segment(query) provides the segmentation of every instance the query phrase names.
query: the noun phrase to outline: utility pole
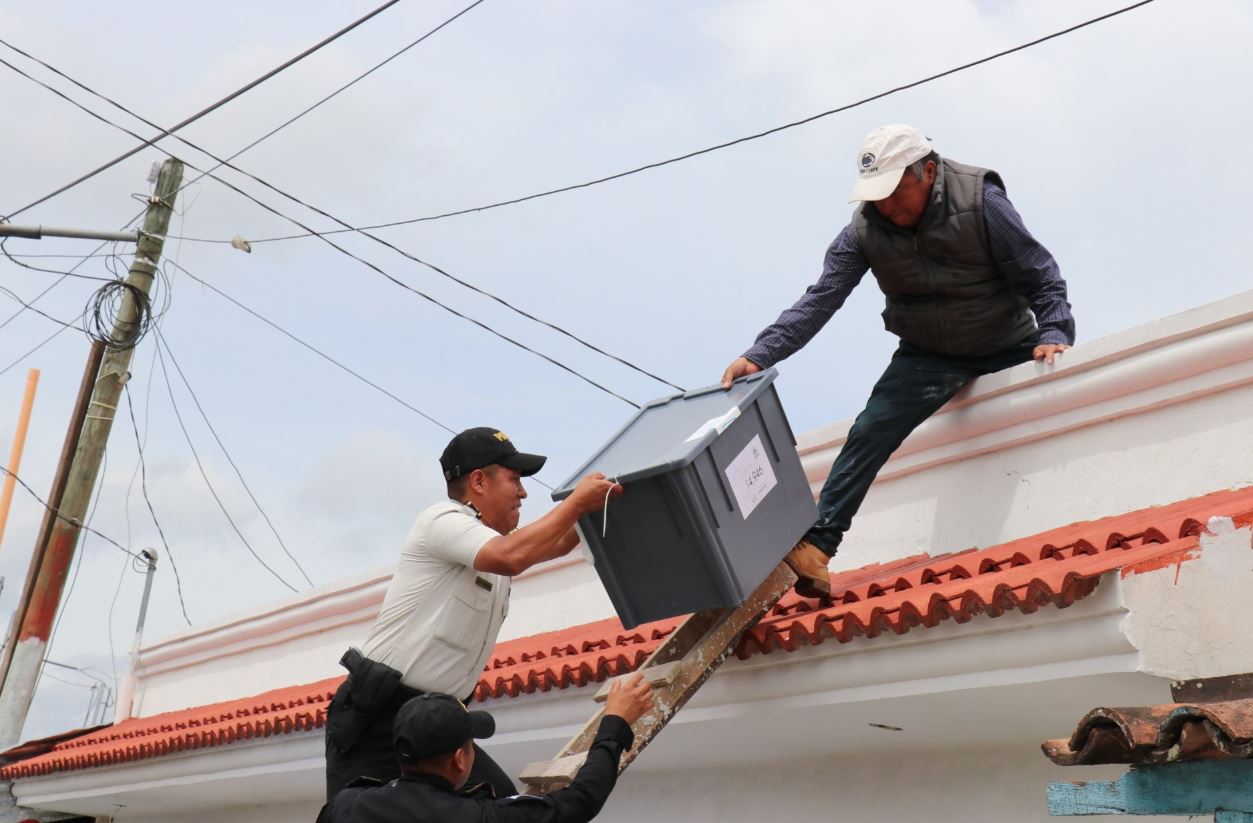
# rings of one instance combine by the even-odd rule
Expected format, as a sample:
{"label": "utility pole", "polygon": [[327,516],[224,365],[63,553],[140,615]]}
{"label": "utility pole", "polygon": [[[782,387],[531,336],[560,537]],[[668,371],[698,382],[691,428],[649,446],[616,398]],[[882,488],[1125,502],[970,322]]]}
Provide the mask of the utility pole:
{"label": "utility pole", "polygon": [[[18,743],[46,653],[48,640],[93,491],[97,482],[103,455],[124,386],[130,375],[134,336],[142,322],[144,309],[131,289],[126,289],[93,389],[89,407],[65,481],[64,491],[48,532],[46,547],[35,546],[43,555],[14,617],[14,631],[5,652],[6,662],[0,683],[0,750]],[[125,282],[146,297],[150,291],[172,214],[174,200],[182,182],[183,163],[171,158],[163,163],[143,224],[136,253]]]}

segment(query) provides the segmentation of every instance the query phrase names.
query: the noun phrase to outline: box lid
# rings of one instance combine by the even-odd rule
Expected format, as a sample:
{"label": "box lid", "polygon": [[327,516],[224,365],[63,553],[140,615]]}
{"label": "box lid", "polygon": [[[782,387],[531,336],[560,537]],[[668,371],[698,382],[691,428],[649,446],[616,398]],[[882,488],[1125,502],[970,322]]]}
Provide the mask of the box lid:
{"label": "box lid", "polygon": [[771,368],[736,380],[730,389],[723,389],[720,384],[654,400],[642,407],[626,425],[552,493],[552,499],[559,501],[568,496],[579,479],[592,472],[602,472],[606,477],[625,483],[675,470],[689,464],[768,388],[777,376],[777,369]]}

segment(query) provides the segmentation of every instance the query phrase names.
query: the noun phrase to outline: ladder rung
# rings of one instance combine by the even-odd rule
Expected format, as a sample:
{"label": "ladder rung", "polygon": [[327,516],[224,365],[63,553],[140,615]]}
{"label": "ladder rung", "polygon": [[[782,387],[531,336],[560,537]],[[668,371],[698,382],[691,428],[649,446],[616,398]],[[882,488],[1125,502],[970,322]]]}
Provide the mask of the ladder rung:
{"label": "ladder rung", "polygon": [[524,768],[519,777],[522,782],[547,786],[562,785],[571,783],[575,776],[586,760],[587,752],[581,752],[552,760],[535,762]]}
{"label": "ladder rung", "polygon": [[[791,589],[798,578],[786,563],[780,563],[741,605],[733,609],[717,608],[689,615],[654,651],[639,669],[658,690],[654,706],[633,724],[635,739],[633,747],[622,755],[618,770],[620,774],[667,724],[676,713],[730,654],[741,637],[767,613],[773,605]],[[565,746],[555,760],[530,764],[520,775],[529,795],[549,792],[569,784],[585,760],[587,750],[593,745],[603,713],[597,712]],[[609,687],[606,683],[595,696],[598,701],[606,699]]]}
{"label": "ladder rung", "polygon": [[[657,689],[670,685],[674,680],[683,661],[678,660],[643,668],[636,670],[644,676],[648,683]],[[634,672],[612,678],[604,683],[593,699],[597,702],[606,702],[613,682],[622,681],[634,676]]]}

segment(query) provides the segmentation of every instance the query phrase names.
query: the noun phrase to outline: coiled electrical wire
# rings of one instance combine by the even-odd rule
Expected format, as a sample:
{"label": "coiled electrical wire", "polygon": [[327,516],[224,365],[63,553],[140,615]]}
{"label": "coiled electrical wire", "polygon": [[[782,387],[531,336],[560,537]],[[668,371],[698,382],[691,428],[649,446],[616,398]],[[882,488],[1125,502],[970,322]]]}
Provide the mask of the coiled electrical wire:
{"label": "coiled electrical wire", "polygon": [[[123,280],[119,279],[108,282],[95,291],[89,299],[85,310],[84,321],[85,330],[90,337],[103,343],[112,350],[120,351],[134,348],[151,328],[153,317],[151,302],[147,293],[138,287]],[[138,315],[129,323],[122,322],[121,313],[128,296]],[[115,328],[123,334],[122,338],[115,336]]]}

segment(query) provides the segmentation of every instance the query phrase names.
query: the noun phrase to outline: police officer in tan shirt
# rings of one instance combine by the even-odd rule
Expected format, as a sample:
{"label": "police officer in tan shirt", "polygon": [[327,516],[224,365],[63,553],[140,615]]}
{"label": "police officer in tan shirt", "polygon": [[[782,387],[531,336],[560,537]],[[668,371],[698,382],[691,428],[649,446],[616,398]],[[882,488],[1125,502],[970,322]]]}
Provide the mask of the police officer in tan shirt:
{"label": "police officer in tan shirt", "polygon": [[[579,542],[574,525],[580,516],[603,508],[606,498],[623,490],[597,472],[581,479],[572,494],[535,522],[518,529],[520,507],[527,494],[520,480],[541,470],[547,458],[519,452],[507,436],[494,428],[478,427],[456,434],[439,460],[447,485],[448,498],[420,512],[407,538],[379,615],[360,651],[351,648],[341,661],[350,672],[329,706],[326,737],[327,800],[354,779],[365,776],[388,782],[399,775],[391,737],[396,713],[407,700],[426,692],[450,693],[468,701],[491,652],[508,608],[510,577],[538,563],[568,554]],[[502,797],[516,792],[508,776],[476,745],[474,767],[466,788],[487,783]]]}

